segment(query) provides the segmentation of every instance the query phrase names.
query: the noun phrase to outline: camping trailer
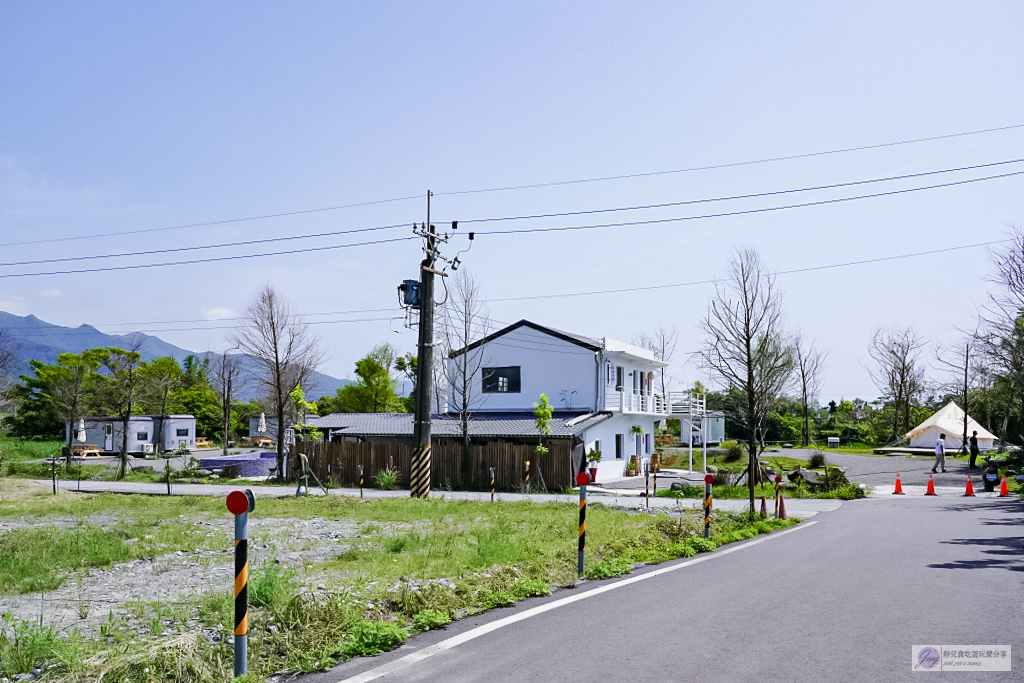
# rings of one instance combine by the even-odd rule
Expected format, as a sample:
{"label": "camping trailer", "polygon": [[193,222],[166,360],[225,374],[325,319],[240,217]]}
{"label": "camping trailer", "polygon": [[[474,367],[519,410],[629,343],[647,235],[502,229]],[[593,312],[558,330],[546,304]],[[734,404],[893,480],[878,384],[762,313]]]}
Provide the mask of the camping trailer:
{"label": "camping trailer", "polygon": [[[164,452],[177,450],[180,446],[189,451],[195,448],[196,430],[196,418],[190,415],[168,415],[164,416],[142,415],[132,415],[129,419],[128,429],[127,452],[134,455],[148,455],[156,452],[160,443]],[[70,433],[73,444],[80,443],[95,445],[102,453],[119,453],[122,441],[123,420],[119,416],[107,417],[84,417],[85,441],[78,440],[80,421],[73,425],[66,423],[66,433]]]}

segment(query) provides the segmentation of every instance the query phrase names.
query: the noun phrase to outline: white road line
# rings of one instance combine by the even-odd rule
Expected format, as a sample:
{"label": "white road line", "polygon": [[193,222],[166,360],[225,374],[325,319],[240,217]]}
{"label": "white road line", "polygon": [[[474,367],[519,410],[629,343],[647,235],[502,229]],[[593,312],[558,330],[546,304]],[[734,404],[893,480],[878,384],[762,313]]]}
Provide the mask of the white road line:
{"label": "white road line", "polygon": [[556,600],[508,617],[503,618],[476,628],[404,656],[386,664],[345,679],[339,679],[338,683],[368,683],[418,662],[504,627],[578,601],[586,599],[642,581],[748,548],[784,535],[812,526],[818,522],[810,521],[784,530],[765,535],[744,543],[730,546],[712,553],[703,554],[691,560],[625,579],[594,589]]}

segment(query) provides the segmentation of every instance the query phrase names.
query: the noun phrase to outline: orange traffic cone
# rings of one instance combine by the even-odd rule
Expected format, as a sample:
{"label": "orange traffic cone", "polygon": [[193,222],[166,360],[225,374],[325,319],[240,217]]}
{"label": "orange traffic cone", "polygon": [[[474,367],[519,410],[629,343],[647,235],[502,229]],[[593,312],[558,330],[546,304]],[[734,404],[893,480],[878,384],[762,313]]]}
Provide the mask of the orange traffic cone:
{"label": "orange traffic cone", "polygon": [[905,495],[903,491],[899,473],[897,473],[896,478],[895,487],[893,495]]}
{"label": "orange traffic cone", "polygon": [[779,518],[783,520],[788,520],[788,516],[786,510],[784,502],[784,497],[780,493],[779,508]]}
{"label": "orange traffic cone", "polygon": [[1009,495],[1008,490],[1008,486],[1006,480],[1005,475],[1003,475],[1001,481],[999,497],[1008,497]]}
{"label": "orange traffic cone", "polygon": [[766,519],[768,515],[766,503],[766,496],[762,495],[760,514],[762,519]]}
{"label": "orange traffic cone", "polygon": [[964,497],[971,497],[976,496],[973,489],[973,485],[971,480],[970,475],[968,475],[965,494],[964,493]]}
{"label": "orange traffic cone", "polygon": [[930,474],[926,492],[924,495],[928,496],[929,495],[933,496],[937,495],[935,491],[933,479],[933,475]]}

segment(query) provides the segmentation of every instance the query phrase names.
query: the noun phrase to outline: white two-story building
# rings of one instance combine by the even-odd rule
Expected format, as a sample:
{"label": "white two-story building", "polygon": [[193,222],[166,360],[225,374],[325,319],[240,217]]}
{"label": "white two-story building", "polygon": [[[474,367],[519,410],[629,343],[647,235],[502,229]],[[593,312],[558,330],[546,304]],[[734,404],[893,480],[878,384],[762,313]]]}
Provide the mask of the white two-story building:
{"label": "white two-story building", "polygon": [[[602,457],[598,470],[598,480],[621,476],[632,456],[638,456],[641,470],[654,452],[655,423],[671,415],[672,399],[655,392],[655,375],[666,363],[656,360],[650,351],[608,338],[597,339],[561,331],[526,320],[521,320],[456,351],[449,360],[449,376],[458,377],[459,364],[474,371],[470,393],[470,409],[484,418],[490,414],[519,415],[521,420],[532,420],[534,405],[542,393],[547,395],[553,407],[560,431],[568,431],[583,444],[586,453],[594,449],[601,451]],[[450,405],[460,404],[459,386],[448,386]]]}

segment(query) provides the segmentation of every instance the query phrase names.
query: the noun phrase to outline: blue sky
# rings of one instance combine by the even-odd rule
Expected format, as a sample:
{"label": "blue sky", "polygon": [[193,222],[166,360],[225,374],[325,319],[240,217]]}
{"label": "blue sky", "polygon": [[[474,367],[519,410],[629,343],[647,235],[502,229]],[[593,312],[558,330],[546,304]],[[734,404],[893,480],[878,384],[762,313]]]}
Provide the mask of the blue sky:
{"label": "blue sky", "polygon": [[[0,233],[4,244],[141,230],[406,197],[416,199],[270,219],[145,233],[2,247],[3,262],[173,248],[423,221],[425,191],[434,190],[433,222],[590,209],[766,192],[1024,158],[1024,129],[769,164],[502,192],[444,194],[458,191],[687,168],[923,137],[1024,123],[1024,6],[1015,2],[797,3],[497,3],[45,3],[0,1]],[[479,237],[464,261],[491,299],[708,280],[721,274],[734,247],[756,247],[770,268],[782,271],[997,240],[1024,217],[1024,177],[803,209],[617,229]],[[193,350],[223,349],[226,323],[148,324],[154,321],[217,319],[238,314],[261,285],[270,282],[303,313],[395,308],[397,282],[415,276],[419,245],[412,241],[273,258],[102,273],[0,278],[0,309],[67,325],[91,323],[110,333],[141,329]],[[877,395],[865,369],[867,343],[875,326],[913,325],[931,341],[946,341],[969,322],[988,291],[986,249],[974,248],[898,261],[780,276],[790,323],[831,349],[822,399]],[[494,319],[511,322],[523,318],[590,335],[626,339],[657,324],[678,326],[682,341],[673,374],[682,385],[707,376],[682,360],[702,341],[697,326],[713,288],[708,286],[489,304]],[[383,340],[412,351],[415,335],[385,321],[316,325],[329,355],[324,371],[343,377],[366,350]],[[718,212],[725,204],[612,214],[618,221]],[[905,182],[795,195],[804,201],[926,184]],[[516,221],[514,227],[578,225],[608,220],[602,217]],[[295,240],[291,248],[335,245],[367,238],[364,234]],[[767,207],[791,200],[763,198],[728,203],[728,211]],[[91,261],[80,266],[178,260],[172,255]],[[271,251],[267,245],[195,252],[192,257]],[[952,174],[928,183],[1024,169],[1022,163],[995,171]],[[0,266],[0,275],[55,269],[51,266]],[[391,312],[310,317],[319,320],[391,316]],[[367,233],[377,239],[408,235],[400,229]],[[512,228],[509,223],[472,226],[479,230]]]}

